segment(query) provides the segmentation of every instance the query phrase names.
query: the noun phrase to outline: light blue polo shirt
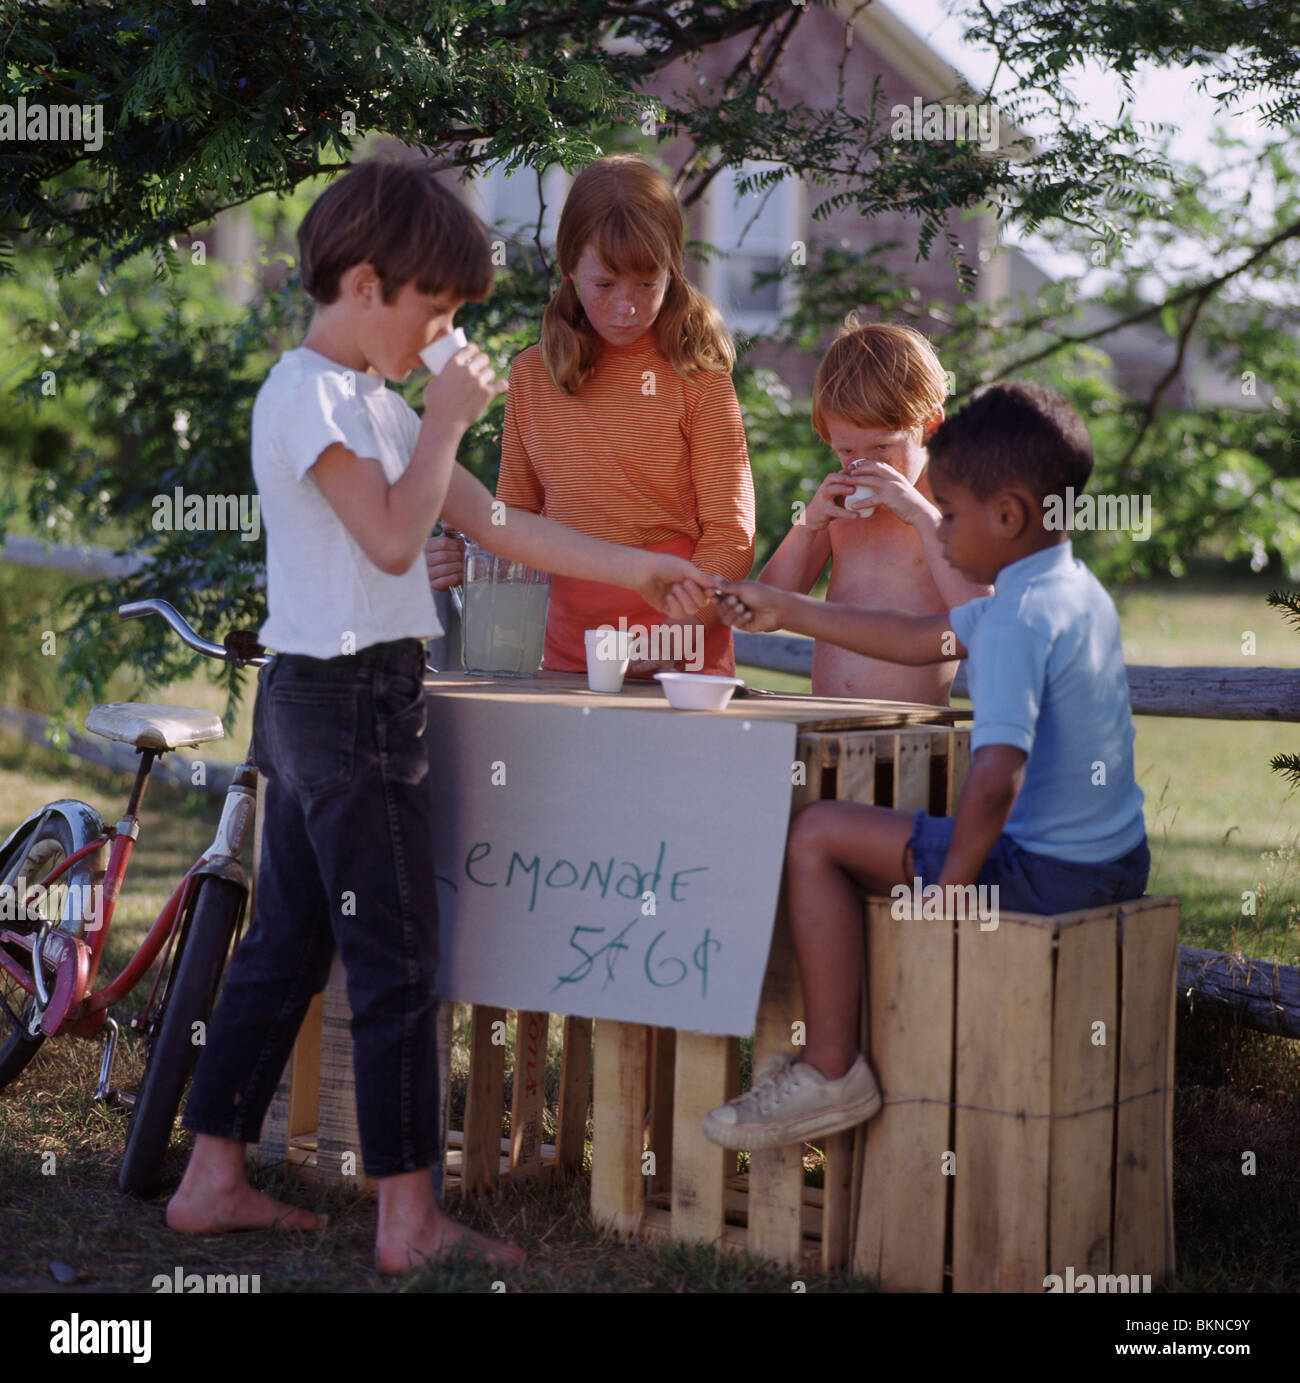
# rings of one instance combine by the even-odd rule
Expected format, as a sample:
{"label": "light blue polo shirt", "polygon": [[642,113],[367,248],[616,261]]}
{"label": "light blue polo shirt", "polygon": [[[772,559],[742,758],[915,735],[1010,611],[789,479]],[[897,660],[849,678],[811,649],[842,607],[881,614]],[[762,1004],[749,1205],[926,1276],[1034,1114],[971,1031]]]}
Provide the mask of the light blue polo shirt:
{"label": "light blue polo shirt", "polygon": [[1023,785],[1004,829],[1024,850],[1082,864],[1115,860],[1137,846],[1144,836],[1143,795],[1135,782],[1133,756],[1134,731],[1117,613],[1107,592],[1066,541],[1009,564],[997,574],[994,595],[973,600],[948,612],[952,629],[968,652],[968,688],[975,712],[970,749],[1006,743],[1028,754]]}

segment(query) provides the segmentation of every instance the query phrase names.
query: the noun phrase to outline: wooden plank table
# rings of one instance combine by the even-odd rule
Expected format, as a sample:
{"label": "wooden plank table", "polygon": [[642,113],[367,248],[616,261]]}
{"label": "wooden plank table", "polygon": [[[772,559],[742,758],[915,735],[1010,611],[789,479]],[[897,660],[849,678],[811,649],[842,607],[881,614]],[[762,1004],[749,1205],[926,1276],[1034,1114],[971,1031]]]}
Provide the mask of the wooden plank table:
{"label": "wooden plank table", "polygon": [[[845,1265],[852,1251],[855,1140],[851,1134],[829,1141],[826,1193],[805,1206],[802,1149],[793,1148],[753,1155],[748,1177],[736,1177],[736,1157],[702,1139],[700,1116],[738,1090],[738,1047],[736,1037],[678,1032],[672,1071],[665,1077],[663,1059],[671,1032],[600,1019],[594,1025],[592,1185],[592,1217],[623,1235],[658,1229],[680,1239],[742,1245],[766,1257],[792,1262],[814,1254],[828,1267]],[[515,682],[448,672],[427,679],[438,695],[489,698],[505,710],[515,704],[581,705],[630,713],[728,717],[793,723],[804,780],[793,788],[791,813],[822,797],[950,812],[969,761],[968,733],[952,728],[968,711],[909,703],[774,694],[736,697],[720,712],[679,713],[669,708],[659,684],[627,682],[617,697],[590,693],[582,676],[553,673]],[[756,1028],[754,1065],[791,1046],[791,1026],[802,1014],[799,984],[783,902],[778,913]],[[574,1136],[561,1118],[560,1144]],[[935,785],[932,764],[945,770]],[[545,772],[544,751],[535,768]]]}
{"label": "wooden plank table", "polygon": [[[470,1086],[463,1135],[449,1138],[448,1191],[484,1191],[548,1168],[571,1170],[582,1162],[589,1076],[593,1092],[592,1205],[594,1218],[624,1234],[659,1229],[684,1239],[744,1243],[735,1221],[748,1219],[750,1250],[791,1262],[814,1254],[828,1267],[843,1265],[852,1252],[857,1144],[852,1134],[830,1141],[827,1192],[805,1194],[800,1149],[757,1155],[747,1178],[737,1176],[737,1158],[702,1140],[700,1115],[738,1092],[738,1036],[690,1033],[570,1014],[564,1020],[565,1042],[555,1145],[543,1148],[540,1135],[547,1014],[527,1012],[517,1014],[512,1139],[501,1140],[505,1048],[491,1036],[507,1012],[478,1005],[472,1023]],[[968,731],[954,727],[969,711],[921,704],[779,694],[738,696],[721,712],[678,712],[669,707],[659,684],[627,681],[618,696],[591,693],[580,675],[543,673],[532,679],[496,679],[450,671],[425,678],[431,696],[486,700],[507,714],[518,705],[581,706],[632,714],[788,722],[796,730],[796,764],[804,769],[792,792],[791,813],[822,797],[951,812],[969,763]],[[290,1162],[305,1162],[314,1145],[321,1168],[329,1172],[343,1146],[355,1146],[355,1129],[344,1123],[343,1138],[323,1127],[351,1074],[347,1062],[326,1073],[320,1065],[319,1012],[312,1011],[286,1075],[277,1109],[294,1111],[292,1121],[268,1119],[261,1155],[283,1161],[287,1136]],[[800,1018],[800,994],[782,893],[756,1028],[755,1064],[790,1046],[791,1024]],[[303,1096],[289,1095],[311,1076],[320,1069],[321,1124],[312,1134]],[[534,762],[511,764],[511,773],[547,773],[547,744],[541,743]],[[347,1000],[336,975],[323,1008],[333,1014]]]}

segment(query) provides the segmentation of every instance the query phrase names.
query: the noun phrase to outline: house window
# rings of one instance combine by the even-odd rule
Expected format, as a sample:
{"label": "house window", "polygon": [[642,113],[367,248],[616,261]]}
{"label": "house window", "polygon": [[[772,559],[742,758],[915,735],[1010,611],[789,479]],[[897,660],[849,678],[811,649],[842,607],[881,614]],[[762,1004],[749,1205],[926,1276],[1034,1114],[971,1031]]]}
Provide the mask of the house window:
{"label": "house window", "polygon": [[[467,184],[471,206],[483,221],[497,234],[531,244],[535,239],[539,208],[538,174],[534,168],[519,166],[507,176],[502,164],[495,164],[485,174],[469,179]],[[545,202],[542,229],[542,242],[548,252],[554,249],[560,213],[570,179],[561,166],[554,165],[542,175],[542,191]]]}
{"label": "house window", "polygon": [[794,294],[786,281],[754,286],[754,274],[774,271],[787,262],[798,234],[801,189],[796,179],[787,178],[776,185],[743,193],[738,189],[742,178],[778,165],[746,161],[742,169],[724,169],[717,175],[706,197],[705,237],[720,253],[706,267],[704,278],[705,290],[721,311],[729,327],[754,334],[772,330]]}

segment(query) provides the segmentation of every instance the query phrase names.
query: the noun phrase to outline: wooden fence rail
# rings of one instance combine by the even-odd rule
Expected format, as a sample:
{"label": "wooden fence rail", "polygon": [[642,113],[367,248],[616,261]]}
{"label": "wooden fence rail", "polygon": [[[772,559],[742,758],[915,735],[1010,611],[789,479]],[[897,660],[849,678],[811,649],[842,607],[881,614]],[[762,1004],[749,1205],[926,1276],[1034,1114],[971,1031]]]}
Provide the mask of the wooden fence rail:
{"label": "wooden fence rail", "polygon": [[[1184,667],[1126,665],[1133,714],[1137,715],[1236,720],[1300,721],[1300,668]],[[737,663],[797,675],[810,675],[813,640],[794,636],[771,634],[735,634]],[[952,689],[955,696],[969,697],[964,661]]]}
{"label": "wooden fence rail", "polygon": [[[1173,667],[1128,664],[1127,670],[1133,714],[1138,715],[1243,720],[1300,721],[1300,669],[1232,667]],[[26,566],[58,570],[87,577],[117,578],[136,572],[150,561],[146,553],[118,554],[104,547],[51,545],[35,538],[15,536],[0,544],[0,560]],[[763,669],[807,676],[811,672],[812,641],[795,635],[736,633],[737,662]],[[964,663],[953,686],[954,695],[968,697]]]}
{"label": "wooden fence rail", "polygon": [[1221,1013],[1232,1017],[1243,1026],[1266,1033],[1300,1038],[1300,968],[1273,962],[1256,960],[1181,945],[1178,949],[1178,992],[1180,1006],[1194,1012]]}

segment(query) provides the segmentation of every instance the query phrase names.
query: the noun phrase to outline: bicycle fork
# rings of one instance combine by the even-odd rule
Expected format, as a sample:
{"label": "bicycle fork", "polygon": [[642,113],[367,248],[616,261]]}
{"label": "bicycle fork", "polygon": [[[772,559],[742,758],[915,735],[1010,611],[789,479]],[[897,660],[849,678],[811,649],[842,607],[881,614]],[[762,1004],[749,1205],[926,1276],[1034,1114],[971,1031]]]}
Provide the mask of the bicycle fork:
{"label": "bicycle fork", "polygon": [[221,818],[212,843],[204,853],[205,864],[197,871],[197,875],[214,874],[229,878],[247,890],[248,881],[239,861],[255,817],[258,774],[251,755],[235,769],[225,799]]}

